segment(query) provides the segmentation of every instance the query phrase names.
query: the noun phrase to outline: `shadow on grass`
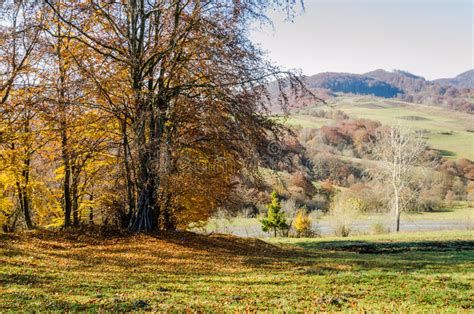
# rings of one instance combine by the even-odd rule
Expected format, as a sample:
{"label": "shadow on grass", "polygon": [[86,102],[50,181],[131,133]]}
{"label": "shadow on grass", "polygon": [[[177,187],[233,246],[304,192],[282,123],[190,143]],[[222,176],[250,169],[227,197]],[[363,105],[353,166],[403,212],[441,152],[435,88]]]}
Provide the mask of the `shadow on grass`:
{"label": "shadow on grass", "polygon": [[436,252],[451,251],[474,250],[474,241],[465,240],[445,241],[424,241],[402,242],[373,242],[348,240],[346,241],[342,240],[340,241],[305,242],[297,242],[294,244],[305,249],[320,250],[328,250],[354,252],[364,254],[390,254],[407,252],[426,251]]}
{"label": "shadow on grass", "polygon": [[31,274],[19,274],[12,273],[8,274],[0,274],[0,282],[5,285],[11,284],[31,286],[36,286],[44,284],[48,284],[51,280],[55,279],[51,276]]}
{"label": "shadow on grass", "polygon": [[414,215],[413,216],[417,215],[422,216],[427,214],[428,213],[449,213],[453,212],[457,209],[462,209],[466,207],[460,206],[455,206],[451,207],[445,207],[427,210],[428,211],[408,211],[402,214]]}

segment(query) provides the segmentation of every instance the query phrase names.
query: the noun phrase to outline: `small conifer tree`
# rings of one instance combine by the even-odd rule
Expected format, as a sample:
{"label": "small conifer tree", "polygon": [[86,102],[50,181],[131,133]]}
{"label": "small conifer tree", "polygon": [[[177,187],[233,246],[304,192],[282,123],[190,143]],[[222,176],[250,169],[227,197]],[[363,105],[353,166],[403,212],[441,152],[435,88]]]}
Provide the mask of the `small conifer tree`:
{"label": "small conifer tree", "polygon": [[275,238],[278,230],[283,230],[288,228],[285,217],[284,213],[281,209],[281,205],[278,198],[278,194],[274,191],[271,196],[272,200],[268,206],[268,210],[267,217],[261,220],[262,226],[262,230],[266,232],[273,230]]}

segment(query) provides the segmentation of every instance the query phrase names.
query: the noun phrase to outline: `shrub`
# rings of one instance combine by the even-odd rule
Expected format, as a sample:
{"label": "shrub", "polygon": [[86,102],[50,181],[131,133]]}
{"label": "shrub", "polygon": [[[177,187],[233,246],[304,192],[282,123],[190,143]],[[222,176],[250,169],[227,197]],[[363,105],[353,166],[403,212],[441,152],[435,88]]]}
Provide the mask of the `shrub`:
{"label": "shrub", "polygon": [[390,228],[385,225],[384,223],[380,222],[376,222],[371,225],[371,233],[376,235],[389,233],[390,232]]}
{"label": "shrub", "polygon": [[474,230],[474,213],[469,213],[464,219],[464,226],[466,230]]}
{"label": "shrub", "polygon": [[312,235],[311,224],[312,226],[311,220],[305,208],[301,208],[298,212],[295,219],[294,226],[296,233],[297,237],[307,237]]}
{"label": "shrub", "polygon": [[335,234],[338,236],[347,237],[351,233],[353,224],[357,218],[360,212],[363,205],[361,200],[345,192],[342,192],[335,196],[333,203],[331,205],[329,214],[331,219],[331,222],[335,230]]}

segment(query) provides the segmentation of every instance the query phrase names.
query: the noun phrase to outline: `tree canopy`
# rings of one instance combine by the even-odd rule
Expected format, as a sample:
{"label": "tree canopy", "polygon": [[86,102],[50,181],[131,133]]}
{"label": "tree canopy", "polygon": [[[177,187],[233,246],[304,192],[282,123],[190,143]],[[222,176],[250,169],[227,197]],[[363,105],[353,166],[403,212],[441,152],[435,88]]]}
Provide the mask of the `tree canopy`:
{"label": "tree canopy", "polygon": [[292,0],[200,1],[179,0],[129,1],[48,1],[42,2],[31,1],[7,2],[0,12],[7,22],[0,26],[0,75],[0,156],[2,160],[0,181],[1,221],[5,228],[14,228],[21,221],[29,228],[44,226],[78,227],[82,224],[114,224],[136,232],[181,228],[204,221],[219,208],[231,207],[236,189],[243,177],[258,180],[258,166],[265,156],[269,139],[278,140],[285,130],[268,116],[269,93],[267,89],[269,81],[277,81],[280,89],[279,104],[285,109],[289,93],[301,95],[307,91],[294,73],[282,71],[266,59],[264,53],[249,40],[249,28],[255,23],[269,23],[268,9],[284,9],[290,18],[297,2]]}

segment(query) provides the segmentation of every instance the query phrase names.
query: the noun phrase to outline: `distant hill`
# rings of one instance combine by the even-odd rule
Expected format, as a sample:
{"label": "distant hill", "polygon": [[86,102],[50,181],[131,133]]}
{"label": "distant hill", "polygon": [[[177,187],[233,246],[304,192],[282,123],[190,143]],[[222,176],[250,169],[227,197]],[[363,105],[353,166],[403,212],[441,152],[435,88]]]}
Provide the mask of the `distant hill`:
{"label": "distant hill", "polygon": [[434,82],[444,86],[452,86],[458,88],[474,88],[474,69],[473,69],[460,74],[454,78],[448,78],[435,80]]}
{"label": "distant hill", "polygon": [[310,88],[322,88],[327,89],[333,92],[337,92],[357,94],[374,95],[379,97],[390,98],[396,97],[400,93],[404,93],[401,89],[380,80],[368,76],[346,73],[332,73],[328,72],[315,75],[310,77],[306,77],[305,81]]}
{"label": "distant hill", "polygon": [[397,70],[390,72],[383,70],[379,69],[374,71],[363,74],[363,76],[374,78],[387,83],[393,86],[402,90],[404,94],[413,93],[417,93],[421,92],[428,87],[433,84],[424,78],[405,71]]}
{"label": "distant hill", "polygon": [[363,95],[372,95],[385,98],[397,98],[409,102],[414,102],[429,105],[439,106],[470,113],[474,113],[474,69],[461,74],[454,78],[430,81],[420,76],[401,70],[395,70],[391,72],[379,69],[374,71],[363,74],[340,73],[328,72],[305,77],[304,80],[309,88],[319,92],[326,90],[327,94],[336,93]]}

